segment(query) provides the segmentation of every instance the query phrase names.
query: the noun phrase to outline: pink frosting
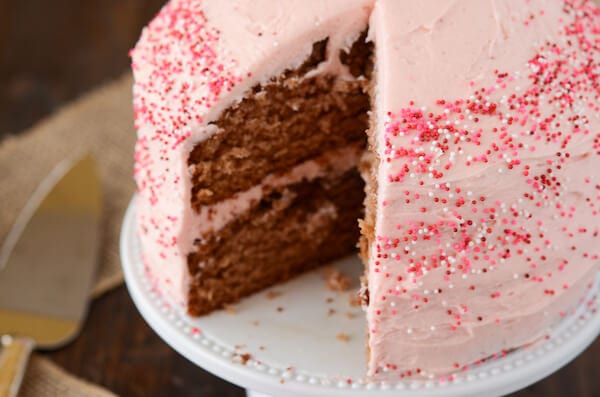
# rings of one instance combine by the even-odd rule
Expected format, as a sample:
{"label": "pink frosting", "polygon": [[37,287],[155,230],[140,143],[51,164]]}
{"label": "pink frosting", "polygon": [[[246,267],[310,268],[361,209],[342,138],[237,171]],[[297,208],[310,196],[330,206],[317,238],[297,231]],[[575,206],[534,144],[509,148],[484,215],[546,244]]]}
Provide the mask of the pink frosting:
{"label": "pink frosting", "polygon": [[[200,232],[219,229],[259,197],[263,189],[260,185],[221,204],[194,213],[190,204],[191,181],[186,159],[193,146],[218,132],[212,123],[226,107],[240,100],[251,87],[300,64],[310,54],[312,43],[329,36],[330,55],[348,47],[366,27],[370,16],[370,35],[376,46],[375,112],[377,116],[376,149],[381,161],[378,171],[378,199],[375,235],[368,266],[369,375],[383,379],[447,373],[538,338],[579,299],[597,268],[599,182],[593,171],[599,169],[598,51],[599,13],[591,1],[548,0],[277,0],[171,0],[144,31],[132,54],[137,135],[135,176],[138,186],[138,224],[146,265],[159,290],[184,306],[188,282],[186,258]],[[320,173],[308,163],[282,178],[271,176],[263,183],[284,183]],[[330,56],[314,73],[333,73],[349,78],[336,56]]]}
{"label": "pink frosting", "polygon": [[378,171],[378,198],[375,239],[370,250],[368,277],[370,300],[367,310],[370,349],[369,372],[374,377],[391,380],[413,375],[430,376],[459,370],[472,363],[535,340],[576,302],[597,270],[600,149],[597,70],[600,53],[590,47],[600,39],[598,9],[590,2],[484,0],[443,1],[379,0],[371,17],[371,35],[376,43],[376,97],[378,121],[377,149],[381,162]]}

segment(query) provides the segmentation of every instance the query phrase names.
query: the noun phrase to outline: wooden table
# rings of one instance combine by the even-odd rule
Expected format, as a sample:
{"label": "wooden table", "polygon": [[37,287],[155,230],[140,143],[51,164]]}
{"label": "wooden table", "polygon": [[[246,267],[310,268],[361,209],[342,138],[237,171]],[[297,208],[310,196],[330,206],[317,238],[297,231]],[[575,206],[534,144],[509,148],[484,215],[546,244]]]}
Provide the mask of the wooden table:
{"label": "wooden table", "polygon": [[[128,66],[127,51],[133,44],[143,24],[158,10],[163,0],[52,0],[0,0],[0,126],[0,136],[16,132],[34,123],[66,102],[103,81],[120,75]],[[244,395],[243,390],[215,377],[192,364],[168,347],[146,324],[138,313],[123,286],[92,302],[89,317],[79,338],[65,349],[46,354],[72,373],[99,384],[123,396],[172,396],[235,397]],[[588,350],[572,363],[552,376],[527,389],[513,395],[521,397],[544,396],[600,397],[600,340],[597,340]]]}

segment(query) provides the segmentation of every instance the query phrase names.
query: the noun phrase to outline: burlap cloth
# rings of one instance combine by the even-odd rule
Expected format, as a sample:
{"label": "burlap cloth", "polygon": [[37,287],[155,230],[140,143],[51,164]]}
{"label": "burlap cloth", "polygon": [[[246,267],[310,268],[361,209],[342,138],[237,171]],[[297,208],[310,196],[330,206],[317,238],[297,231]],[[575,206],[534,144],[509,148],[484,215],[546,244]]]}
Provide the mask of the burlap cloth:
{"label": "burlap cloth", "polygon": [[[132,79],[127,75],[81,98],[22,134],[0,141],[0,243],[4,238],[19,212],[36,187],[59,161],[72,154],[89,150],[97,160],[102,178],[104,201],[102,246],[99,271],[94,290],[96,296],[122,283],[118,244],[120,226],[124,212],[134,190],[132,178],[132,154],[135,137],[132,118],[131,91]],[[47,359],[34,355],[27,370],[20,397],[87,396],[115,396],[112,393],[71,376]]]}

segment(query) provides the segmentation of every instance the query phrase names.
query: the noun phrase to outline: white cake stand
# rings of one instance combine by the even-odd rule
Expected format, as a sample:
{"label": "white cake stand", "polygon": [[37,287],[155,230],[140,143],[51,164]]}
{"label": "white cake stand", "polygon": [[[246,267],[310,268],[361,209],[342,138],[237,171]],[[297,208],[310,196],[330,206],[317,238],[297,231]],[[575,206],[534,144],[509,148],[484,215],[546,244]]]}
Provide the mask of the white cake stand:
{"label": "white cake stand", "polygon": [[[548,339],[455,375],[452,379],[410,380],[393,383],[371,382],[365,379],[364,318],[360,309],[349,304],[350,293],[331,292],[325,286],[321,272],[316,271],[243,300],[229,311],[221,311],[199,318],[192,318],[153,291],[142,265],[139,242],[135,234],[134,200],[126,213],[121,236],[121,253],[126,283],[135,304],[149,325],[174,349],[199,366],[226,380],[249,390],[248,396],[315,396],[324,397],[345,396],[376,397],[403,396],[407,397],[500,396],[523,388],[549,375],[569,362],[587,347],[600,334],[600,313],[598,309],[600,277],[574,315],[567,317],[551,332]],[[355,258],[349,258],[333,264],[350,275],[359,275],[362,266]]]}

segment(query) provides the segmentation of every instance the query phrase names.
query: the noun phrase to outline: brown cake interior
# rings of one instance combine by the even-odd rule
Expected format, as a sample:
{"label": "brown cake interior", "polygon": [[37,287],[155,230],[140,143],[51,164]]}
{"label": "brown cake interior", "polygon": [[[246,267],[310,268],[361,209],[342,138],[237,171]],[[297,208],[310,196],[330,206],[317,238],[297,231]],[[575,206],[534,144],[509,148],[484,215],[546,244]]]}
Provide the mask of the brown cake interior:
{"label": "brown cake interior", "polygon": [[362,193],[363,182],[355,169],[340,176],[324,178],[289,186],[280,191],[275,191],[268,197],[263,198],[258,205],[214,235],[205,244],[197,244],[198,252],[189,255],[190,272],[199,276],[193,278],[189,296],[189,312],[194,315],[200,315],[264,288],[352,252],[359,237],[357,220],[361,215]]}
{"label": "brown cake interior", "polygon": [[[366,147],[369,101],[368,90],[372,65],[370,58],[372,50],[363,33],[348,52],[337,54],[356,79],[343,79],[330,75],[304,76],[325,60],[327,53],[327,40],[315,43],[310,57],[297,70],[289,70],[265,85],[256,87],[243,100],[224,111],[215,124],[219,132],[194,148],[188,160],[192,173],[192,207],[196,210],[231,197],[260,183],[269,174],[284,174],[294,166],[344,147],[353,146]],[[196,240],[195,251],[188,256],[188,266],[192,281],[189,292],[189,313],[200,315],[233,302],[244,296],[284,280],[316,266],[353,252],[359,237],[358,220],[363,213],[364,184],[356,168],[348,171],[271,190],[247,212],[213,234],[201,236]]]}

